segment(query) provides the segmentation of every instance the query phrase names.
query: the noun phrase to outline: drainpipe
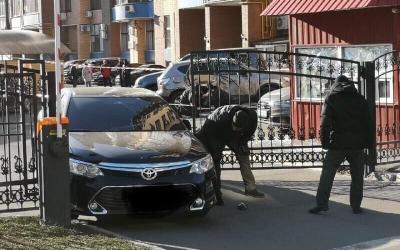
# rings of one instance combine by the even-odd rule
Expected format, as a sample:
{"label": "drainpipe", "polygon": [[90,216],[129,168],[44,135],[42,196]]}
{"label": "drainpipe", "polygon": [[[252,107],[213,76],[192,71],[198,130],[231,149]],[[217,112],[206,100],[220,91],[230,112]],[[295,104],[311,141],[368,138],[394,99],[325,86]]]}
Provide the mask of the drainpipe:
{"label": "drainpipe", "polygon": [[7,30],[11,29],[10,22],[10,11],[9,4],[9,0],[5,0],[5,4],[6,16],[6,28]]}

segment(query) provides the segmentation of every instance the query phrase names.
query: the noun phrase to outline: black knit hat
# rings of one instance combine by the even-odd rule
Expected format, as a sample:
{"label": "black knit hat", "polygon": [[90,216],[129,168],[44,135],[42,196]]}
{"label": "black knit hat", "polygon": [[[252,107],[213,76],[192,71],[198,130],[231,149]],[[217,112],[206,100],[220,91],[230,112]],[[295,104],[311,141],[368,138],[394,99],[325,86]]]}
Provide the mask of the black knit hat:
{"label": "black knit hat", "polygon": [[345,84],[346,85],[351,83],[347,77],[343,75],[341,75],[335,79],[335,83],[338,84],[338,83],[343,84]]}
{"label": "black knit hat", "polygon": [[246,111],[240,110],[234,114],[233,120],[233,124],[235,127],[243,129],[247,127],[249,122],[249,116]]}

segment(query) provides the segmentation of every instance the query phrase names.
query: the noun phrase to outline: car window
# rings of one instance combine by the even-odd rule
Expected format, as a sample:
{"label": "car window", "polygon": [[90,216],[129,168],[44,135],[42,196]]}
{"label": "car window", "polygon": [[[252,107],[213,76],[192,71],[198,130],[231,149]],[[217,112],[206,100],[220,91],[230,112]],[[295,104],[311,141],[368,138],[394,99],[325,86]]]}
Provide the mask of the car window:
{"label": "car window", "polygon": [[181,66],[177,68],[178,71],[184,74],[186,74],[187,70],[188,72],[189,65],[183,65],[185,66]]}
{"label": "car window", "polygon": [[70,121],[69,128],[71,132],[83,131],[90,132],[117,132],[140,131],[172,131],[185,130],[186,128],[179,117],[165,101],[157,97],[73,97],[70,102],[67,115]]}

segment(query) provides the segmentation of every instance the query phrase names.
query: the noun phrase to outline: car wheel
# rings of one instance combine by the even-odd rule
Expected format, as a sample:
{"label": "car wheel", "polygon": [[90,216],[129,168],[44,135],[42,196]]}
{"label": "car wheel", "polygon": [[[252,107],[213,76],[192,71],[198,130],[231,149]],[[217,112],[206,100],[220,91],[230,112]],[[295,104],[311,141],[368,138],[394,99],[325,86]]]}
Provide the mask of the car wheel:
{"label": "car wheel", "polygon": [[177,90],[172,93],[171,94],[169,97],[169,103],[175,103],[177,98],[180,97],[180,96],[183,92],[184,90]]}

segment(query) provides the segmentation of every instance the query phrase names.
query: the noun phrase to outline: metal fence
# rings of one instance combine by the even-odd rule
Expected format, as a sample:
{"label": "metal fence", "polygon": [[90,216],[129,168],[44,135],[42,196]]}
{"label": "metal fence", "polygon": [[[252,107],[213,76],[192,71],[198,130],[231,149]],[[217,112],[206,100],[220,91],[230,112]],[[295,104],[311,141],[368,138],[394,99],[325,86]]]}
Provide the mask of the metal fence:
{"label": "metal fence", "polygon": [[[208,115],[217,108],[223,105],[238,104],[256,110],[258,117],[258,127],[253,138],[249,143],[251,151],[251,162],[254,169],[293,168],[306,168],[321,167],[325,153],[321,146],[319,139],[320,114],[324,98],[334,79],[340,75],[345,75],[355,83],[360,92],[365,92],[365,82],[361,78],[362,66],[360,62],[342,59],[294,53],[259,51],[255,50],[221,50],[216,51],[203,51],[191,53],[190,78],[185,91],[180,99],[181,105],[188,105],[180,108],[181,114],[191,117],[194,129],[201,127]],[[226,150],[222,161],[224,169],[237,169],[238,165],[234,154]]]}
{"label": "metal fence", "polygon": [[[35,132],[37,120],[37,115],[40,110],[47,113],[47,90],[45,76],[44,61],[40,61],[20,60],[21,61],[7,62],[0,63],[0,142],[0,212],[18,211],[22,210],[37,209],[39,205],[39,187],[38,183],[39,175],[39,167],[41,163],[40,152],[37,141],[35,138]],[[32,65],[39,69],[32,69]],[[25,67],[29,63],[29,68]]]}

